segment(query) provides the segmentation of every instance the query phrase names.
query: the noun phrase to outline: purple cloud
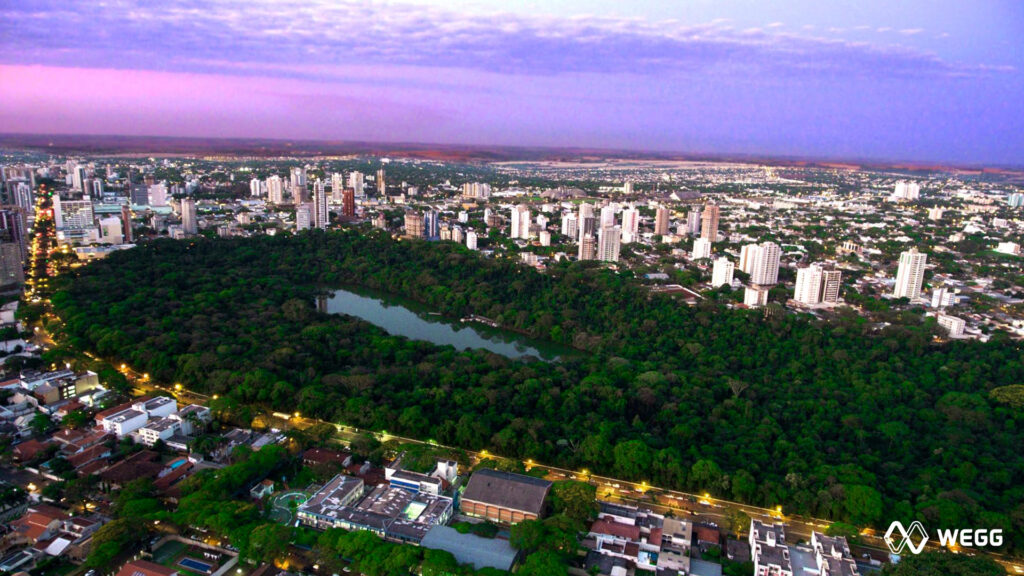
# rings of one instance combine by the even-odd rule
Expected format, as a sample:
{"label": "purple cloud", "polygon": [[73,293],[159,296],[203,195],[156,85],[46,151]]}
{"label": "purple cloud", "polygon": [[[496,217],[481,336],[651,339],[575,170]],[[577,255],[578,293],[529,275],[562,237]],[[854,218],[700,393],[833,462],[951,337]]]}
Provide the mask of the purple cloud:
{"label": "purple cloud", "polygon": [[881,77],[942,76],[991,73],[989,69],[946,61],[932,54],[900,45],[884,45],[781,32],[779,23],[768,24],[769,32],[758,28],[736,31],[722,20],[699,26],[621,18],[591,17],[561,18],[507,14],[469,15],[435,7],[397,4],[380,5],[356,0],[268,0],[170,3],[151,1],[82,0],[74,2],[33,0],[10,5],[0,12],[0,18],[17,24],[17,33],[0,36],[3,63],[98,67],[111,66],[151,70],[234,73],[272,73],[311,78],[303,69],[361,64],[420,66],[476,70],[517,75],[553,75],[569,73],[631,73],[643,75],[695,72],[715,74],[756,71],[772,74],[802,75],[816,73]]}

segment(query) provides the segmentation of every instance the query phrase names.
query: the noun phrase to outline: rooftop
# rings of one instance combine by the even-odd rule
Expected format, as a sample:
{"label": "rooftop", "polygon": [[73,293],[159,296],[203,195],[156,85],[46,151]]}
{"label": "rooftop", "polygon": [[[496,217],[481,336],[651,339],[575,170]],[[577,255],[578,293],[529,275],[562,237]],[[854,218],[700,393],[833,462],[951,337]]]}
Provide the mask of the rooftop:
{"label": "rooftop", "polygon": [[483,469],[473,473],[462,496],[463,500],[471,500],[494,505],[500,507],[540,515],[546,496],[552,485],[550,481],[523,475],[487,469]]}

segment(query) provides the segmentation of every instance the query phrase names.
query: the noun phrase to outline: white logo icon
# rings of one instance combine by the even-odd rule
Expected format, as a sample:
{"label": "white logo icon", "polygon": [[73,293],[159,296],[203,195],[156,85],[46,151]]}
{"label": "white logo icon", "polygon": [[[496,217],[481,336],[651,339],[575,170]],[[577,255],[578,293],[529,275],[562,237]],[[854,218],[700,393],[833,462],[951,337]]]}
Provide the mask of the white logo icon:
{"label": "white logo icon", "polygon": [[[919,521],[915,521],[910,524],[909,529],[905,529],[901,522],[895,520],[889,527],[884,536],[884,540],[892,553],[897,555],[902,553],[906,547],[914,554],[919,554],[923,551],[928,539],[927,531]],[[915,545],[914,538],[916,536],[920,539]]]}

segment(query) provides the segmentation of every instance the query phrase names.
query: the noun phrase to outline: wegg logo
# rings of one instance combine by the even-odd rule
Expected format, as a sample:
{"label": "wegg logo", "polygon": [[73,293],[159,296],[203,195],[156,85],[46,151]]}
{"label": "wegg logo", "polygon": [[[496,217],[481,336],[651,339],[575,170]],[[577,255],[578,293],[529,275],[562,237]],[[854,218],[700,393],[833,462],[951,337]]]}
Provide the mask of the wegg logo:
{"label": "wegg logo", "polygon": [[[915,554],[920,554],[924,549],[929,539],[928,533],[920,522],[914,520],[907,529],[898,521],[893,521],[883,537],[892,554],[900,554],[906,549]],[[955,530],[937,530],[940,545],[944,547],[952,547],[956,546],[969,547],[1002,546],[1003,541],[1002,529],[959,529]]]}
{"label": "wegg logo", "polygon": [[[929,538],[927,532],[919,521],[915,521],[911,523],[909,529],[905,529],[900,521],[893,521],[884,536],[884,540],[892,553],[897,555],[902,553],[906,547],[914,554],[920,554],[923,550]],[[898,533],[899,539],[897,542],[894,538],[894,533]],[[915,534],[920,540],[915,545],[914,538]]]}

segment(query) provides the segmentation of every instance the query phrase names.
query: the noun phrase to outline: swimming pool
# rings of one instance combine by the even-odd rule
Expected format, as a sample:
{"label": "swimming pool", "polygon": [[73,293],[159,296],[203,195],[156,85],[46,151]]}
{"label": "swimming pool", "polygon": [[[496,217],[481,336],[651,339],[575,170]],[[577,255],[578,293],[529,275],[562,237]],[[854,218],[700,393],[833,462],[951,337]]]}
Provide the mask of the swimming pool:
{"label": "swimming pool", "polygon": [[212,564],[195,559],[186,557],[179,560],[178,564],[185,567],[199,572],[208,574],[212,572],[213,566]]}

